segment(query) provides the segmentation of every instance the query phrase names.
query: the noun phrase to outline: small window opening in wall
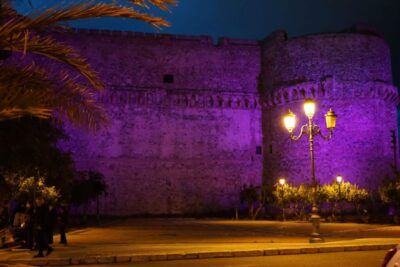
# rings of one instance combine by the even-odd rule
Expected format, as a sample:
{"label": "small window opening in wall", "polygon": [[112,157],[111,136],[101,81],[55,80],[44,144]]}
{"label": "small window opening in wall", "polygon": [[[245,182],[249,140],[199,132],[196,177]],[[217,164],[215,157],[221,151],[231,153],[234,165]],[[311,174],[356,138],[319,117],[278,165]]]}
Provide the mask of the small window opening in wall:
{"label": "small window opening in wall", "polygon": [[261,155],[262,153],[262,147],[260,146],[256,146],[256,153],[257,155]]}
{"label": "small window opening in wall", "polygon": [[269,147],[269,153],[272,154],[273,152],[273,148],[271,144]]}
{"label": "small window opening in wall", "polygon": [[170,74],[165,74],[163,77],[163,83],[174,83],[174,75]]}

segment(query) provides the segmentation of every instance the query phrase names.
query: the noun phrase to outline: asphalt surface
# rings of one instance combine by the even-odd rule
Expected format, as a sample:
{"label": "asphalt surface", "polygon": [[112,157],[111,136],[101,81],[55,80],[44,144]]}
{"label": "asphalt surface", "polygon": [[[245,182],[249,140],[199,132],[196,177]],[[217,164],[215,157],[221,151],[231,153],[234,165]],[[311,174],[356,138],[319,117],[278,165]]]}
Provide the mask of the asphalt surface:
{"label": "asphalt surface", "polygon": [[[386,251],[365,251],[361,252],[344,252],[334,253],[314,254],[279,256],[253,257],[239,258],[225,258],[215,259],[193,260],[186,260],[161,262],[138,263],[103,265],[96,265],[103,267],[125,267],[129,266],[140,267],[204,267],[220,266],[225,267],[231,266],[238,267],[259,267],[263,266],[272,267],[345,267],[380,267]],[[85,267],[93,266],[92,264]]]}
{"label": "asphalt surface", "polygon": [[[85,262],[87,258],[141,255],[189,254],[199,253],[265,250],[270,249],[284,249],[311,248],[316,246],[309,243],[309,234],[311,230],[311,224],[307,222],[252,221],[176,219],[150,218],[152,219],[127,219],[103,226],[91,227],[67,233],[68,246],[62,246],[58,244],[59,236],[55,237],[54,251],[48,258],[53,260],[58,259],[67,260],[71,259]],[[400,240],[400,226],[392,225],[362,224],[350,223],[322,223],[321,230],[326,242],[317,246],[353,246],[398,244]],[[36,252],[14,249],[0,250],[0,263],[19,261],[30,262]]]}

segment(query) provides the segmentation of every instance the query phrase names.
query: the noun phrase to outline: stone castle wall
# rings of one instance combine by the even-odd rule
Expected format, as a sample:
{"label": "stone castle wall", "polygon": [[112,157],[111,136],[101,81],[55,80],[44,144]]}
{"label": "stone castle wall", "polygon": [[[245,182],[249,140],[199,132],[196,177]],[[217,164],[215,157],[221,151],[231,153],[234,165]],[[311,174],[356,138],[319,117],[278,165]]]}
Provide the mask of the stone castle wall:
{"label": "stone castle wall", "polygon": [[[278,32],[259,42],[222,38],[215,46],[209,36],[200,37],[146,34],[123,32],[80,30],[74,33],[64,33],[57,37],[74,46],[88,58],[89,62],[100,74],[107,87],[99,96],[111,119],[111,124],[97,134],[85,133],[78,129],[67,128],[72,140],[62,146],[73,154],[78,168],[99,170],[107,177],[108,193],[100,202],[101,213],[115,215],[150,214],[192,214],[231,211],[239,205],[239,192],[243,184],[261,185],[263,176],[270,185],[282,176],[295,183],[307,182],[309,177],[309,164],[306,140],[291,143],[281,121],[289,107],[302,119],[301,103],[307,98],[315,98],[318,103],[317,123],[324,127],[323,115],[331,106],[338,114],[338,126],[332,140],[328,142],[316,141],[317,178],[322,182],[329,182],[338,174],[343,175],[345,179],[371,189],[376,189],[383,174],[388,172],[393,153],[390,148],[390,130],[397,129],[397,89],[391,84],[390,53],[383,39],[370,35],[351,33],[314,35],[287,39],[285,32]],[[164,83],[164,75],[173,75],[173,83]]]}
{"label": "stone castle wall", "polygon": [[[235,207],[239,206],[239,192],[243,184],[261,184],[262,156],[256,151],[262,147],[261,110],[257,88],[257,77],[259,73],[259,46],[253,42],[225,39],[221,39],[219,45],[213,45],[209,37],[160,36],[116,33],[80,32],[62,36],[63,40],[77,47],[101,75],[108,88],[99,97],[109,114],[111,123],[107,128],[95,134],[82,132],[78,129],[68,129],[72,141],[63,147],[73,153],[78,168],[98,170],[105,175],[108,186],[108,195],[101,200],[101,212],[113,215],[154,214],[190,214],[229,211],[232,215]],[[163,83],[164,74],[174,75],[174,83]]]}
{"label": "stone castle wall", "polygon": [[266,105],[263,110],[264,138],[264,145],[271,152],[265,155],[267,167],[267,181],[282,176],[297,184],[310,180],[310,169],[307,138],[297,142],[290,141],[282,122],[282,117],[290,108],[297,116],[298,121],[297,133],[302,124],[307,123],[302,106],[305,98],[317,99],[316,123],[325,130],[324,114],[331,108],[338,114],[337,126],[332,140],[326,141],[317,137],[315,152],[316,156],[316,177],[322,183],[330,183],[339,174],[347,180],[369,189],[377,189],[386,174],[391,174],[390,164],[394,162],[393,151],[391,147],[391,130],[397,131],[397,88],[392,85],[390,54],[388,46],[382,38],[354,33],[324,34],[287,39],[283,33],[277,33],[265,41],[263,51],[264,68],[263,73]]}

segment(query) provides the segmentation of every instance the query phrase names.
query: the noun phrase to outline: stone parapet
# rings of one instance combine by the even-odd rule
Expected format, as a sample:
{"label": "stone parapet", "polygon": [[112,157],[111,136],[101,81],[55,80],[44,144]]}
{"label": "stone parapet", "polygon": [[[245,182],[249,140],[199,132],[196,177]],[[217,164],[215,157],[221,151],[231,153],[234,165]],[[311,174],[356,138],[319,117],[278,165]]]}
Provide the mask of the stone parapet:
{"label": "stone parapet", "polygon": [[377,81],[366,82],[344,81],[337,81],[331,78],[316,82],[306,82],[285,86],[281,86],[277,87],[271,91],[266,92],[263,98],[263,103],[265,107],[270,107],[288,104],[299,101],[303,101],[307,98],[329,100],[352,99],[356,100],[365,99],[379,99],[384,100],[386,103],[398,106],[399,98],[397,87],[388,83]]}
{"label": "stone parapet", "polygon": [[118,87],[116,86],[109,90],[105,90],[99,94],[99,100],[104,103],[117,105],[126,105],[154,107],[154,106],[165,107],[199,108],[224,109],[258,109],[261,107],[258,94],[245,93],[211,90],[196,90],[174,89],[150,89],[126,87]]}

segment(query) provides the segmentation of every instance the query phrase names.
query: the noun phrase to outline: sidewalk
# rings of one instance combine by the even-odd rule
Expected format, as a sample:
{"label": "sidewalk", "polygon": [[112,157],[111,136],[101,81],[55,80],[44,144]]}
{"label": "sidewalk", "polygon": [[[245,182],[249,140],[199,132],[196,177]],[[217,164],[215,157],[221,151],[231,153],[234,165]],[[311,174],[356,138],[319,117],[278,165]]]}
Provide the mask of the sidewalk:
{"label": "sidewalk", "polygon": [[20,263],[38,265],[62,265],[144,261],[228,257],[260,256],[347,251],[368,250],[386,250],[399,242],[400,238],[400,226],[377,225],[346,223],[326,223],[321,226],[326,242],[321,244],[308,244],[308,235],[311,230],[311,224],[303,222],[246,221],[210,220],[178,219],[129,219],[110,226],[89,228],[69,233],[69,245],[65,247],[56,245],[54,253],[44,259],[32,259],[33,253],[29,251],[16,251],[4,250],[0,251],[0,263]]}

